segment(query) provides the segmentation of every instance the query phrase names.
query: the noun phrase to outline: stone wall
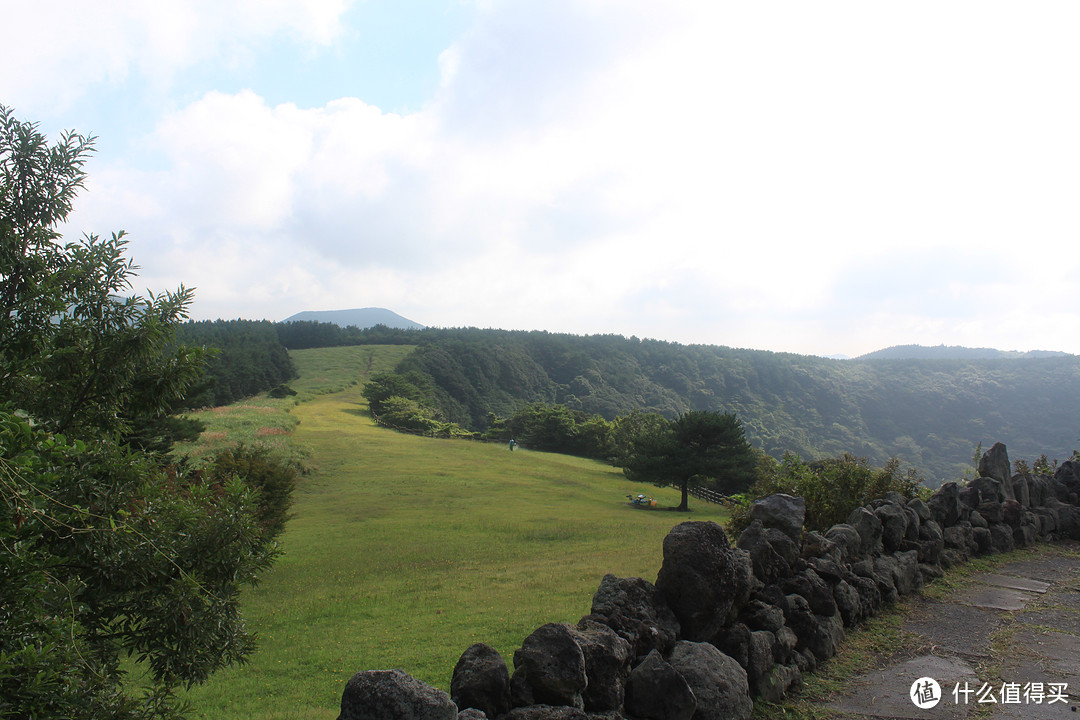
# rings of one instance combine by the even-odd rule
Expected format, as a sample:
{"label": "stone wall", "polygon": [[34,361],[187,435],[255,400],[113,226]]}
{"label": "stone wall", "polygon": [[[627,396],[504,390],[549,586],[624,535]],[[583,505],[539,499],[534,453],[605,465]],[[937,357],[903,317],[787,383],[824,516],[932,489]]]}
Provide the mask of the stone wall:
{"label": "stone wall", "polygon": [[1011,475],[1006,448],[998,443],[981,458],[978,478],[963,485],[947,482],[926,501],[893,494],[854,510],[846,521],[823,533],[805,532],[803,499],[779,494],[756,501],[750,512],[751,523],[732,546],[722,527],[712,522],[685,522],[673,528],[663,542],[663,562],[655,584],[640,578],[603,577],[589,613],[576,624],[546,624],[528,636],[513,656],[513,675],[498,652],[483,643],[467,648],[453,670],[450,696],[397,670],[358,672],[345,687],[339,720],[486,719],[516,720],[565,719],[717,720],[750,718],[753,696],[777,702],[819,663],[835,655],[848,630],[971,556],[1007,551],[1036,542],[1065,538],[1080,540],[1080,464],[1065,461],[1053,475]]}

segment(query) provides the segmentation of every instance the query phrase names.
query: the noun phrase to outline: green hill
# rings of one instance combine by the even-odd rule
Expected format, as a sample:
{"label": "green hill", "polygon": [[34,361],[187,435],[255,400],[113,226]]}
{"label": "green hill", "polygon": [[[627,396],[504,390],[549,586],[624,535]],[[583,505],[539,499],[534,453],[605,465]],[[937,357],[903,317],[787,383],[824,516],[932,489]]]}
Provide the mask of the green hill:
{"label": "green hill", "polygon": [[[671,417],[689,410],[733,412],[739,416],[752,443],[775,458],[791,451],[810,461],[851,452],[881,466],[893,456],[918,470],[932,485],[964,476],[978,444],[1007,443],[1013,457],[1031,463],[1045,452],[1050,460],[1068,458],[1080,443],[1074,410],[1080,403],[1080,356],[1055,353],[1006,353],[984,349],[901,346],[850,361],[716,346],[688,345],[613,335],[578,336],[540,332],[465,329],[342,328],[327,322],[275,323],[278,345],[296,349],[394,344],[404,351],[395,371],[420,373],[429,388],[425,402],[445,420],[478,432],[487,429],[493,415],[508,418],[530,402],[555,403],[609,420],[636,410],[653,411]],[[259,358],[272,358],[241,334],[235,345],[244,353],[222,353],[232,363],[218,371],[222,377],[238,377]]]}
{"label": "green hill", "polygon": [[792,451],[809,460],[850,452],[882,465],[893,455],[918,469],[931,483],[956,479],[969,469],[976,444],[1007,443],[1013,457],[1030,462],[1045,452],[1051,460],[1069,458],[1080,437],[1074,411],[1080,404],[1080,356],[1033,357],[1020,361],[1011,358],[843,360],[713,346],[694,346],[609,335],[583,337],[539,332],[462,329],[422,331],[409,335],[418,348],[397,367],[400,372],[416,371],[428,377],[433,388],[431,401],[449,421],[474,429],[484,429],[491,413],[507,417],[527,402],[553,402],[610,419],[638,408],[671,416],[693,409],[738,413],[753,444],[774,457]]}
{"label": "green hill", "polygon": [[336,718],[344,682],[357,670],[399,668],[445,690],[459,654],[477,640],[494,645],[508,659],[529,633],[545,622],[575,622],[589,611],[590,598],[605,573],[654,579],[660,566],[662,539],[672,526],[687,519],[725,519],[717,506],[694,505],[690,518],[679,512],[637,510],[625,504],[625,494],[648,492],[670,507],[678,504],[678,492],[629,483],[617,469],[595,461],[524,450],[511,453],[501,444],[418,438],[374,426],[359,388],[368,373],[385,369],[387,357],[396,361],[408,348],[365,346],[292,351],[300,377],[293,385],[306,400],[290,409],[297,422],[292,441],[306,447],[313,471],[301,479],[291,521],[281,539],[283,555],[255,590],[244,597],[244,614],[259,636],[259,648],[248,665],[224,671],[188,694],[197,718]]}

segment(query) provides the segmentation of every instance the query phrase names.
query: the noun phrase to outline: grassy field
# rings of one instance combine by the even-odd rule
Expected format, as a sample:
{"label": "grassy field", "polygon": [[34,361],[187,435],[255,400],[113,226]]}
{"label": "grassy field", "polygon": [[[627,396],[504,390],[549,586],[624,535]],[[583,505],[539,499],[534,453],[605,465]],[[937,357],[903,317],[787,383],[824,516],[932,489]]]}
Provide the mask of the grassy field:
{"label": "grassy field", "polygon": [[446,690],[459,653],[478,640],[494,645],[508,661],[525,636],[544,622],[574,622],[589,611],[592,595],[605,572],[654,579],[661,560],[661,539],[673,525],[688,519],[724,520],[723,511],[700,502],[691,514],[633,509],[624,503],[627,493],[648,492],[668,507],[678,504],[678,492],[631,484],[615,469],[595,461],[471,441],[418,438],[373,426],[359,384],[368,373],[391,367],[407,349],[359,347],[294,352],[302,377],[293,384],[304,401],[287,408],[296,425],[291,440],[306,448],[311,471],[301,479],[292,519],[281,539],[284,554],[258,587],[242,599],[249,626],[260,635],[260,646],[248,665],[227,670],[187,695],[198,718],[336,718],[344,682],[357,670],[399,668]]}
{"label": "grassy field", "polygon": [[240,443],[263,445],[273,449],[275,453],[304,468],[309,460],[313,451],[291,435],[299,421],[299,416],[291,411],[298,405],[321,395],[359,386],[372,373],[390,371],[412,350],[413,346],[364,346],[360,347],[308,349],[290,352],[301,376],[290,384],[297,394],[286,398],[269,398],[266,393],[225,406],[204,409],[188,414],[206,424],[206,429],[195,442],[177,444],[173,455],[186,457],[196,465],[224,448]]}

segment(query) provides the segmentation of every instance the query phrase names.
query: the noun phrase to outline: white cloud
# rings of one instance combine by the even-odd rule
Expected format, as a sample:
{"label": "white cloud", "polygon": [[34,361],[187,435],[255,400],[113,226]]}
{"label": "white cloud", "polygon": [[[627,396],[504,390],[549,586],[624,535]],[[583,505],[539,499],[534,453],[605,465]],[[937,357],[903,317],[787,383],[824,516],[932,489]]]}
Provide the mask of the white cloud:
{"label": "white cloud", "polygon": [[[429,324],[532,327],[581,332],[625,332],[679,340],[849,355],[900,342],[1064,347],[1076,315],[1063,314],[1080,261],[1060,246],[1075,243],[1080,100],[1067,92],[1080,52],[1071,37],[1073,6],[1050,2],[1035,9],[996,3],[911,3],[890,8],[861,2],[651,3],[561,2],[480,4],[475,25],[441,56],[443,84],[421,111],[397,116],[348,96],[314,109],[270,104],[253,92],[207,92],[164,113],[147,145],[167,159],[160,172],[109,164],[93,183],[94,204],[83,219],[134,218],[147,276],[197,284],[202,315],[280,318],[302,309],[382,304]],[[182,29],[177,44],[152,50],[131,41],[108,66],[121,74],[145,59],[167,69],[194,58],[221,57],[293,25],[309,43],[332,42],[342,5],[301,6],[281,1],[260,20],[255,3],[237,3],[209,22],[206,9],[169,19]],[[224,22],[245,28],[231,40],[222,40]]]}
{"label": "white cloud", "polygon": [[0,74],[0,99],[34,115],[59,113],[101,85],[119,85],[133,77],[148,84],[158,93],[166,90],[177,74],[200,63],[213,62],[232,65],[250,62],[253,48],[274,38],[284,38],[310,46],[327,46],[339,38],[341,17],[353,0],[187,0],[183,2],[147,2],[143,0],[111,0],[102,4],[74,0],[37,0],[31,3],[9,3],[4,7],[5,37],[0,46],[0,67],[8,69]]}

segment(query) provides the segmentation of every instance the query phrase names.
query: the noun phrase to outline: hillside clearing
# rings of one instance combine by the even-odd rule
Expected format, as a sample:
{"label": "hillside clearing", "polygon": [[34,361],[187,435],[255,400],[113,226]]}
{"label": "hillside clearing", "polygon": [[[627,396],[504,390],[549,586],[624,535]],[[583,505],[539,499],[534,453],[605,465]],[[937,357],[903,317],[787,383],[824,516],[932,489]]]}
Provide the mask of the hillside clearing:
{"label": "hillside clearing", "polygon": [[292,439],[308,449],[312,472],[301,479],[292,518],[281,540],[284,553],[257,589],[248,592],[243,607],[250,626],[260,635],[260,646],[247,666],[227,670],[188,694],[197,718],[335,718],[345,681],[357,670],[399,668],[435,686],[448,689],[452,669],[461,651],[479,640],[495,646],[508,661],[525,636],[544,622],[574,622],[589,611],[591,596],[605,573],[654,579],[660,564],[662,538],[673,525],[689,519],[724,520],[723,510],[698,502],[691,514],[633,509],[625,503],[626,494],[647,492],[669,507],[678,504],[678,491],[641,486],[626,480],[618,469],[593,461],[523,449],[512,453],[502,444],[420,438],[374,427],[359,389],[368,372],[383,369],[390,360],[368,346],[295,352],[302,377],[293,384],[302,396],[313,384],[335,390],[294,406],[291,413],[298,422]]}

